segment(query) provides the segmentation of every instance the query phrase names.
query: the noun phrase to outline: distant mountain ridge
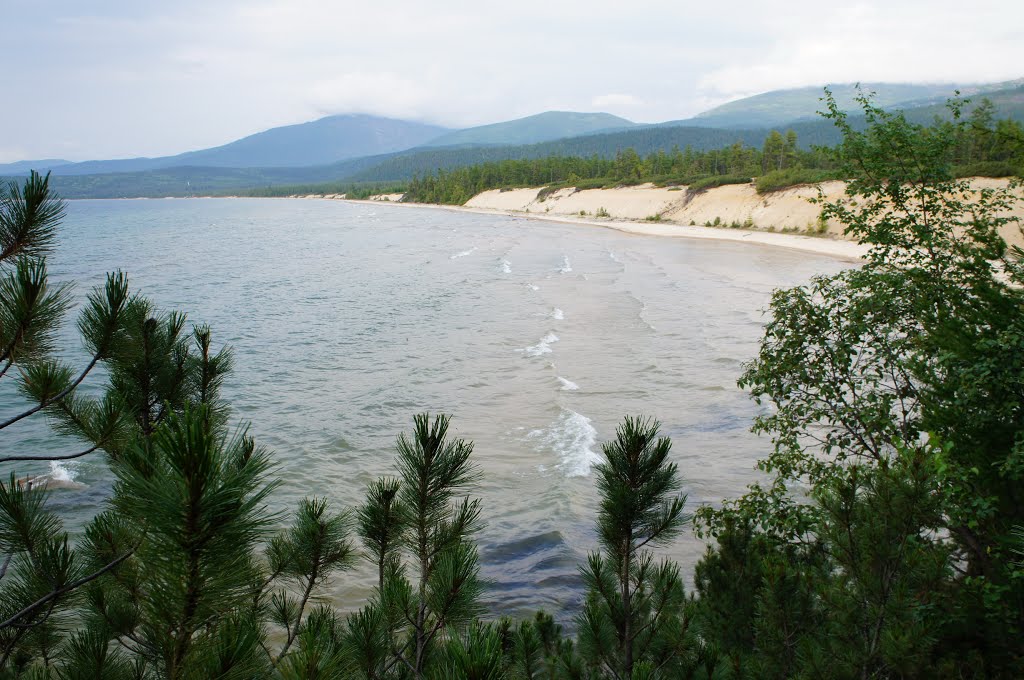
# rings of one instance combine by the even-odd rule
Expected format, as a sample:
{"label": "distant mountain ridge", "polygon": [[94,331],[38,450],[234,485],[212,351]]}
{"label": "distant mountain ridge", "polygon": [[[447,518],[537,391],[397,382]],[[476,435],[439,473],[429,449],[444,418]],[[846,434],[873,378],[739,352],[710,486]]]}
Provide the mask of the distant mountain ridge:
{"label": "distant mountain ridge", "polygon": [[[759,146],[772,129],[796,131],[801,146],[835,144],[839,136],[832,123],[813,116],[820,106],[821,87],[769,92],[720,106],[691,119],[644,126],[606,113],[548,112],[511,121],[455,131],[428,125],[361,115],[332,116],[309,123],[264,131],[220,147],[158,159],[137,159],[64,164],[60,161],[22,162],[0,166],[0,175],[23,175],[31,168],[46,170],[46,163],[55,162],[54,187],[67,198],[103,197],[215,195],[273,186],[302,187],[328,183],[394,182],[436,171],[491,161],[552,155],[611,156],[629,147],[642,154],[690,145],[697,150],[719,149],[737,142]],[[957,89],[974,99],[967,112],[985,96],[994,103],[996,119],[1009,117],[1024,123],[1024,79],[1007,82],[975,85],[865,85],[864,89],[878,92],[877,103],[889,109],[904,109],[909,121],[925,124],[949,114],[944,102]],[[841,108],[854,108],[854,87],[834,87]],[[255,158],[269,161],[257,166],[232,166]],[[889,103],[903,96],[918,97],[906,102]],[[855,113],[850,120],[856,126],[863,123]],[[365,151],[377,148],[387,149],[376,154]],[[744,121],[751,122],[748,126],[730,127]],[[410,146],[417,136],[427,138]],[[709,121],[718,121],[719,127],[709,126]]]}
{"label": "distant mountain ridge", "polygon": [[0,164],[0,175],[13,174],[11,175],[26,173],[33,169],[43,171],[49,168],[71,163],[71,161],[60,159],[43,159],[41,160],[30,160],[13,162],[13,163]]}
{"label": "distant mountain ridge", "polygon": [[63,161],[25,161],[0,167],[0,173],[22,174],[30,169],[52,170],[54,175],[86,175],[153,171],[181,167],[236,168],[290,168],[320,166],[357,158],[386,154],[419,147],[462,146],[492,146],[531,144],[612,129],[621,129],[636,126],[633,122],[610,114],[551,111],[519,119],[458,130],[420,123],[360,114],[345,114],[326,117],[312,122],[275,128],[249,136],[221,146],[164,157],[89,161],[74,163]]}
{"label": "distant mountain ridge", "polygon": [[558,111],[550,111],[522,118],[450,132],[422,145],[428,147],[509,145],[532,144],[607,130],[634,127],[636,123],[608,113],[589,113]]}
{"label": "distant mountain ridge", "polygon": [[[415,147],[450,131],[448,127],[362,114],[341,114],[305,123],[274,128],[248,136],[221,146],[164,157],[115,160],[101,160],[59,164],[26,161],[15,164],[25,173],[28,169],[52,170],[54,175],[83,175],[156,170],[177,167],[251,168],[260,167],[305,167],[323,165],[349,159],[393,152]],[[0,165],[0,173],[13,171]]]}
{"label": "distant mountain ridge", "polygon": [[[815,118],[817,112],[825,108],[822,101],[824,86],[806,87],[771,91],[726,103],[703,112],[692,118],[661,124],[725,128],[747,128],[779,126]],[[915,108],[943,103],[957,91],[963,96],[983,96],[989,93],[1015,88],[1024,85],[1024,79],[983,84],[975,83],[906,84],[894,83],[859,83],[861,92],[874,94],[874,102],[882,108],[909,110]],[[855,100],[859,93],[856,83],[828,84],[840,109],[847,112],[859,110]]]}

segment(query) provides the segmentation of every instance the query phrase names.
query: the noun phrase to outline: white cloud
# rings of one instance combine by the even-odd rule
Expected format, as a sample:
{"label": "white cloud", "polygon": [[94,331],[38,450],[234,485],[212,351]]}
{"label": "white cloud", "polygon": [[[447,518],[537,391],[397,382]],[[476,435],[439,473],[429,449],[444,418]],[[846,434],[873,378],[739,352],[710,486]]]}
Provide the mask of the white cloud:
{"label": "white cloud", "polygon": [[[848,82],[983,82],[1021,77],[1024,52],[1024,7],[988,0],[970,5],[946,2],[912,2],[842,6],[821,5],[816,12],[816,27],[809,31],[799,19],[790,27],[780,20],[764,28],[778,37],[758,54],[747,55],[747,61],[727,63],[709,70],[698,80],[698,88],[708,97],[738,97],[775,89]],[[995,15],[1019,28],[1002,34],[993,30],[991,20]]]}
{"label": "white cloud", "polygon": [[429,108],[432,95],[430,87],[421,81],[392,72],[366,73],[348,73],[312,83],[309,89],[309,101],[320,111],[326,114],[339,112],[370,113],[399,118],[418,118]]}
{"label": "white cloud", "polygon": [[0,44],[0,60],[18,67],[0,72],[0,87],[16,105],[0,107],[0,129],[18,130],[17,147],[0,151],[0,162],[19,153],[39,158],[67,153],[77,158],[168,154],[222,143],[276,125],[300,122],[330,113],[367,112],[460,126],[500,121],[549,109],[602,110],[645,122],[684,118],[729,99],[777,88],[850,81],[987,81],[1024,76],[1024,4],[1000,0],[977,0],[969,5],[957,0],[867,0],[839,5],[812,0],[791,0],[783,5],[742,0],[720,5],[680,3],[676,0],[561,0],[524,0],[502,4],[459,0],[368,2],[348,0],[181,0],[175,3],[56,0],[45,3],[16,3],[5,10],[5,39]]}

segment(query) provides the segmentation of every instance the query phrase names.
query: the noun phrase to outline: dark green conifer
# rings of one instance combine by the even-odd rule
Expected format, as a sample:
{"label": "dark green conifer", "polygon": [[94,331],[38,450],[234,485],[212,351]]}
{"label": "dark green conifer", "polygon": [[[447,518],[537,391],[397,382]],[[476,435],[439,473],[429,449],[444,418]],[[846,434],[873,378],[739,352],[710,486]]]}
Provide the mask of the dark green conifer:
{"label": "dark green conifer", "polygon": [[395,671],[397,665],[416,678],[427,677],[443,653],[441,649],[454,633],[465,632],[481,612],[479,598],[482,591],[476,547],[470,539],[479,528],[480,501],[457,497],[474,485],[478,474],[469,460],[473,444],[461,439],[448,439],[449,416],[415,415],[413,436],[400,435],[397,444],[397,480],[382,480],[369,489],[367,502],[360,510],[360,531],[370,555],[382,576],[375,601],[355,618],[349,636],[364,677],[382,678]]}
{"label": "dark green conifer", "polygon": [[615,440],[603,446],[604,461],[595,468],[601,501],[598,518],[598,536],[602,551],[592,553],[582,571],[587,589],[587,601],[578,622],[580,651],[591,665],[616,678],[651,677],[652,672],[670,674],[679,668],[686,650],[688,620],[684,612],[685,598],[679,566],[667,560],[656,564],[650,549],[665,544],[677,535],[688,518],[684,513],[685,496],[673,495],[681,486],[676,465],[668,460],[671,440],[658,437],[658,422],[629,416],[617,430]]}

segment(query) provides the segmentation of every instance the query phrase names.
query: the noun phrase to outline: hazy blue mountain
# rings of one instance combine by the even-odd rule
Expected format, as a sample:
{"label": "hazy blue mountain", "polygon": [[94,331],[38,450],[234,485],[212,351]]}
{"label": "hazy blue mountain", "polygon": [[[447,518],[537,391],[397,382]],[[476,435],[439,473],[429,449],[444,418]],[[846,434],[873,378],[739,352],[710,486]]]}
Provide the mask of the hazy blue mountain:
{"label": "hazy blue mountain", "polygon": [[[1020,102],[1020,95],[1024,90],[1024,78],[994,83],[966,85],[960,85],[956,87],[960,92],[962,96],[975,101],[979,101],[983,98],[990,98],[999,107],[1008,107]],[[947,100],[954,94],[953,89],[928,97],[898,102],[889,108],[907,111],[935,105],[944,106]],[[1003,113],[998,117],[1005,117],[1010,114]]]}
{"label": "hazy blue mountain", "polygon": [[448,146],[477,146],[530,144],[592,133],[597,131],[632,127],[637,123],[606,113],[590,113],[550,111],[519,119],[470,128],[451,132],[422,145],[431,147]]}
{"label": "hazy blue mountain", "polygon": [[[999,90],[981,89],[967,94],[970,102],[965,108],[964,115],[969,115],[971,110],[984,99],[991,101],[995,107],[994,115],[997,120],[1009,118],[1024,124],[1024,79],[1016,81],[1016,86]],[[949,111],[945,102],[945,97],[933,103],[927,101],[917,102],[912,106],[908,104],[901,104],[898,108],[903,108],[906,118],[912,122],[923,124],[929,123],[936,117],[949,118]]]}
{"label": "hazy blue mountain", "polygon": [[302,167],[322,165],[348,159],[398,151],[417,146],[450,131],[446,128],[421,123],[360,114],[347,114],[326,117],[312,122],[275,128],[254,134],[222,146],[165,157],[80,162],[53,167],[53,175],[79,175],[146,171],[166,168],[191,166],[234,168],[275,167]]}
{"label": "hazy blue mountain", "polygon": [[[641,126],[607,114],[576,114],[555,112],[444,135],[429,144],[380,154],[364,154],[335,162],[288,167],[281,162],[282,154],[293,153],[288,147],[318,138],[317,132],[329,128],[332,122],[353,135],[362,121],[362,134],[382,140],[388,124],[400,131],[416,124],[364,116],[336,116],[309,124],[275,129],[217,148],[164,159],[142,159],[71,164],[77,172],[55,173],[54,186],[67,198],[92,197],[177,196],[221,194],[273,186],[296,187],[296,193],[310,193],[314,184],[334,183],[339,188],[353,182],[388,182],[408,180],[413,175],[498,160],[542,157],[550,155],[611,156],[629,147],[641,154],[690,146],[698,150],[718,149],[736,142],[759,146],[772,129],[796,131],[800,146],[836,144],[840,137],[831,122],[812,116],[821,88],[807,88],[771,93],[739,102],[729,115],[742,113],[741,103],[753,100],[763,103],[776,96],[777,101],[788,99],[798,112],[797,102],[810,107],[803,115],[764,125],[744,128],[704,126],[712,111],[696,127],[691,120]],[[909,120],[927,124],[937,116],[949,116],[944,104],[955,86],[895,86],[888,91],[877,85],[880,104],[905,109]],[[965,114],[985,96],[994,102],[996,119],[1009,117],[1024,123],[1024,80],[974,86],[960,86],[962,93],[974,97]],[[208,158],[239,158],[250,145],[270,149],[278,133],[283,134],[282,149],[269,155],[275,162],[261,167],[217,167]],[[574,120],[577,124],[569,135],[528,144],[513,144],[507,140],[551,133],[558,124]],[[0,166],[0,175],[24,174],[30,168],[58,161],[36,161]],[[852,90],[836,90],[844,105],[851,103]],[[892,99],[916,94],[922,97],[893,104]],[[863,119],[854,113],[849,120],[856,127],[863,126]],[[176,165],[152,166],[170,162]]]}
{"label": "hazy blue mountain", "polygon": [[[777,90],[730,102],[701,113],[690,119],[669,122],[662,125],[681,125],[726,128],[776,127],[797,120],[814,118],[823,107],[823,87],[815,86],[793,89]],[[910,108],[927,104],[943,102],[958,89],[963,93],[975,92],[984,87],[976,84],[912,84],[862,83],[863,92],[876,92],[875,102],[883,108]],[[855,99],[857,92],[855,84],[846,83],[829,85],[841,110],[854,111],[858,109]],[[991,84],[991,89],[1002,89],[1006,84]]]}
{"label": "hazy blue mountain", "polygon": [[20,161],[11,163],[0,164],[0,175],[16,175],[25,174],[34,169],[41,172],[45,172],[51,168],[66,165],[71,162],[63,159],[43,159],[37,160]]}
{"label": "hazy blue mountain", "polygon": [[[338,184],[331,192],[344,191],[345,184],[405,181],[414,175],[497,160],[546,157],[550,155],[613,156],[620,150],[632,148],[643,154],[662,149],[690,146],[700,150],[724,147],[737,141],[760,146],[768,134],[767,130],[726,130],[703,128],[637,126],[627,130],[583,135],[527,145],[444,147],[420,148],[394,153],[347,160],[329,165],[293,168],[238,168],[176,167],[133,172],[57,176],[51,181],[56,191],[66,198],[99,198],[215,195],[273,186],[296,187],[293,193],[311,193],[304,186],[328,183]],[[828,123],[812,123],[828,132],[833,128]],[[801,127],[798,132],[803,138],[804,132]]]}

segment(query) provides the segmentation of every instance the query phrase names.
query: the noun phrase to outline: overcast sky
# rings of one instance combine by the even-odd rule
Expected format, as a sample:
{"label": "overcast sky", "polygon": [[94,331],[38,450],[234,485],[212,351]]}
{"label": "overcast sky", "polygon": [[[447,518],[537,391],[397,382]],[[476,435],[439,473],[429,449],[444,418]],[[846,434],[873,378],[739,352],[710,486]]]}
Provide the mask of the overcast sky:
{"label": "overcast sky", "polygon": [[1019,0],[869,0],[857,3],[663,0],[473,0],[160,0],[11,0],[0,5],[0,162],[57,157],[73,160],[164,155],[221,144],[270,127],[307,121],[334,113],[363,112],[461,127],[510,119],[548,110],[606,111],[645,123],[685,118],[719,103],[772,89],[837,82],[987,82],[1024,77],[1024,3]]}

